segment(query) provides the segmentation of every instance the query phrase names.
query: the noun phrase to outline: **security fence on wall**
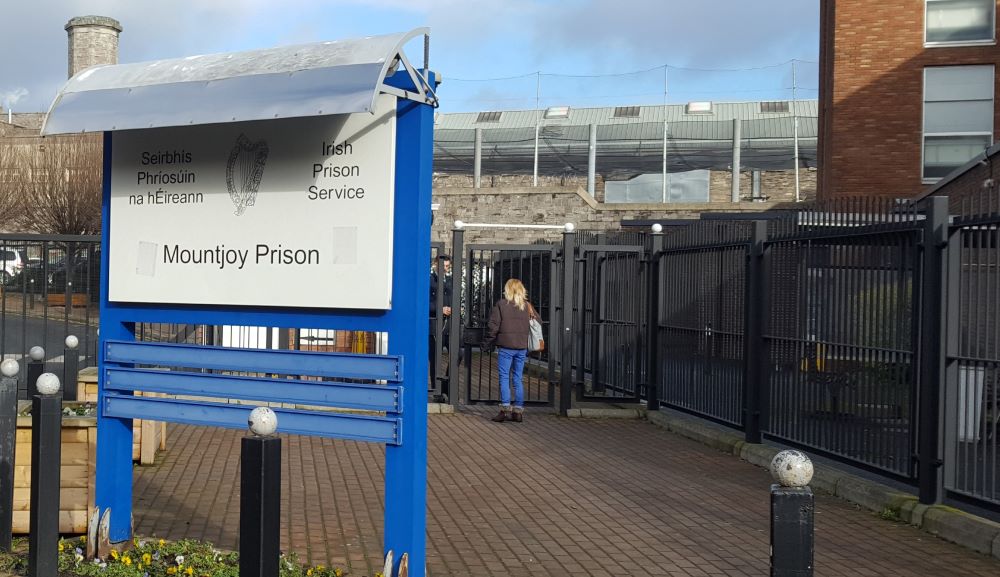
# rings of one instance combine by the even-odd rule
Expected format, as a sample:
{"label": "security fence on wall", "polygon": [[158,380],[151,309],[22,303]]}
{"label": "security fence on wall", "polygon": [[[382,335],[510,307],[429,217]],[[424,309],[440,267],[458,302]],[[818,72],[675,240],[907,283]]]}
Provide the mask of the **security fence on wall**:
{"label": "security fence on wall", "polygon": [[[747,120],[689,120],[674,122],[642,122],[582,125],[550,123],[534,127],[492,128],[487,124],[479,128],[436,129],[434,170],[437,175],[471,176],[470,186],[480,186],[483,179],[500,179],[509,184],[537,185],[537,178],[588,179],[591,192],[597,175],[604,181],[606,200],[618,202],[708,202],[708,171],[739,169],[753,171],[790,170],[796,166],[796,153],[799,168],[816,167],[817,118],[782,116]],[[764,195],[757,182],[750,194]],[[664,174],[668,186],[663,190]]]}

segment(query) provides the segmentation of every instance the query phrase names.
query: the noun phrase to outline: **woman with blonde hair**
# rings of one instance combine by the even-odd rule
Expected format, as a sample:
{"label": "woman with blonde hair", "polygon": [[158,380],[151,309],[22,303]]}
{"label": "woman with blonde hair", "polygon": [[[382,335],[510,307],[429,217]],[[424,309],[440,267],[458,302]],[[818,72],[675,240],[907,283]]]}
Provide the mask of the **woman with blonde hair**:
{"label": "woman with blonde hair", "polygon": [[[498,351],[498,367],[501,401],[499,414],[491,420],[498,422],[522,422],[524,401],[523,372],[530,332],[529,323],[530,318],[538,319],[538,315],[528,301],[527,291],[519,279],[509,279],[504,286],[504,298],[496,303],[491,312],[488,325],[488,333],[484,343],[485,350],[491,350],[495,344]],[[509,381],[512,375],[514,386],[514,401],[512,407]]]}

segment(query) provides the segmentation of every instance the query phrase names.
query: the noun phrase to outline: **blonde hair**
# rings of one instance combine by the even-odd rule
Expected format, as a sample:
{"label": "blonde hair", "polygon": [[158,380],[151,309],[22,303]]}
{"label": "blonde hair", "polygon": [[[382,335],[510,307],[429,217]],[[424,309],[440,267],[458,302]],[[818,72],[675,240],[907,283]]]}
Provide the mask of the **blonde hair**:
{"label": "blonde hair", "polygon": [[504,297],[515,305],[520,310],[524,310],[527,299],[527,291],[519,279],[510,279],[505,283],[504,290]]}

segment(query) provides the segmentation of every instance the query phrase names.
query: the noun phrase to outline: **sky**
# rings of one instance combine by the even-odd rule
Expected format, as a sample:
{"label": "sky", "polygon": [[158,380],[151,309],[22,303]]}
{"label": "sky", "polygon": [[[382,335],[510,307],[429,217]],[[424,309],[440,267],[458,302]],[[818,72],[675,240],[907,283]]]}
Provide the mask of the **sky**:
{"label": "sky", "polygon": [[[36,0],[3,2],[0,10],[0,105],[18,112],[46,111],[67,75],[65,23],[74,15],[106,15],[121,21],[120,62],[134,62],[390,33],[428,25],[431,30],[430,66],[444,78],[439,91],[442,112],[527,109],[566,105],[575,107],[748,100],[815,99],[818,79],[819,0],[203,0]],[[422,43],[416,42],[407,51],[415,63],[422,61]]]}

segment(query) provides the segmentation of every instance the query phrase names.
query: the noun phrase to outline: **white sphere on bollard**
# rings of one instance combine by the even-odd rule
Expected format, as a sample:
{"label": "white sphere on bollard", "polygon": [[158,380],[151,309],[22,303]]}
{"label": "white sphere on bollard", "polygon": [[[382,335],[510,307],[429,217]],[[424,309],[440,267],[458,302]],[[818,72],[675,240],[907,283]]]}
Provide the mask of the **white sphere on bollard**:
{"label": "white sphere on bollard", "polygon": [[60,382],[58,376],[52,373],[42,373],[36,381],[36,387],[39,393],[43,395],[54,395],[60,390]]}
{"label": "white sphere on bollard", "polygon": [[34,346],[29,349],[28,354],[32,361],[42,361],[45,357],[45,350],[40,346]]}
{"label": "white sphere on bollard", "polygon": [[808,485],[814,474],[813,464],[806,454],[797,450],[785,450],[778,453],[773,459],[770,467],[772,476],[782,487],[804,487]]}
{"label": "white sphere on bollard", "polygon": [[277,416],[273,410],[267,407],[256,407],[251,413],[248,420],[250,431],[254,434],[260,436],[269,436],[274,434],[277,428],[278,421]]}
{"label": "white sphere on bollard", "polygon": [[564,226],[564,231],[568,233],[571,233],[575,231],[575,225],[572,223],[565,223]]}
{"label": "white sphere on bollard", "polygon": [[20,371],[20,367],[18,361],[11,359],[7,359],[0,363],[0,372],[3,376],[8,377],[14,377],[18,375]]}
{"label": "white sphere on bollard", "polygon": [[67,349],[75,350],[79,345],[79,339],[74,335],[68,335],[65,339],[65,345]]}
{"label": "white sphere on bollard", "polygon": [[651,228],[653,233],[661,233],[663,229],[663,228],[662,224],[658,223],[654,223]]}

